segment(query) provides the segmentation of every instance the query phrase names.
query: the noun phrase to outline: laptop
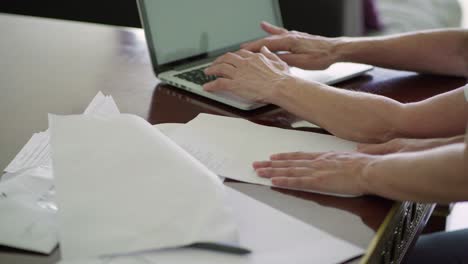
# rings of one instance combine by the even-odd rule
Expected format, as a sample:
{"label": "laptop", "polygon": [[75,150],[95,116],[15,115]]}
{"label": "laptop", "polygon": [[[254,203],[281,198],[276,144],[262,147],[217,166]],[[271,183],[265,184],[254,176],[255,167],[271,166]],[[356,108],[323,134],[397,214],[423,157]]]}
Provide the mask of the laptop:
{"label": "laptop", "polygon": [[[215,79],[215,76],[206,76],[203,72],[213,60],[227,52],[240,50],[240,44],[268,36],[261,29],[259,25],[262,20],[282,27],[282,21],[278,0],[195,0],[191,1],[181,0],[137,0],[141,20],[144,29],[153,68],[157,78],[163,82],[179,88],[243,110],[252,110],[264,106],[264,104],[246,100],[229,92],[204,92],[202,85]],[[299,77],[328,84],[332,84],[364,73],[373,67],[360,64],[345,63],[338,66],[334,65],[325,71],[306,71],[292,67],[291,72]]]}

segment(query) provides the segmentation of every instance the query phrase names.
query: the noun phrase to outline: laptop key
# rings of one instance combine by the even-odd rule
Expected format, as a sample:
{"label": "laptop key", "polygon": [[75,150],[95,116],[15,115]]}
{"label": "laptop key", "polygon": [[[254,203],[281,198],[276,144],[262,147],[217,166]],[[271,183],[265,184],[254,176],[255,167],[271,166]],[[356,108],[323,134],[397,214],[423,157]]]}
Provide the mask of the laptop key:
{"label": "laptop key", "polygon": [[206,68],[200,68],[194,70],[175,75],[175,77],[189,81],[199,85],[203,85],[204,84],[212,81],[216,79],[218,77],[211,75],[205,75],[204,73],[204,69]]}

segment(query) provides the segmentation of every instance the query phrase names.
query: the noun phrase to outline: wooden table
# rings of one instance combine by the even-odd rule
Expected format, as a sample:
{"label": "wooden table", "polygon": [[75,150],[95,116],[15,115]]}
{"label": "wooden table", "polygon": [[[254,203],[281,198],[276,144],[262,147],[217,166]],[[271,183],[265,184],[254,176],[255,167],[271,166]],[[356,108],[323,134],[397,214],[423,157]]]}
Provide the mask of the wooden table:
{"label": "wooden table", "polygon": [[[0,126],[0,167],[4,168],[27,141],[33,133],[47,129],[47,113],[64,114],[78,114],[82,112],[95,94],[99,91],[112,95],[122,112],[135,114],[147,119],[152,124],[170,122],[187,122],[201,112],[246,118],[261,124],[289,128],[298,118],[275,106],[269,106],[250,112],[240,111],[204,98],[160,84],[152,72],[143,32],[139,29],[123,28],[92,24],[0,14]],[[369,196],[349,199],[292,191],[276,190],[268,187],[232,182],[227,184],[294,217],[368,250],[361,261],[372,263],[394,260],[399,261],[421,230],[434,206],[409,203],[398,203],[381,198]],[[464,85],[465,79],[425,75],[377,68],[364,76],[339,84],[338,87],[380,94],[407,102],[416,101]],[[49,257],[0,246],[0,263],[54,263],[61,257],[58,248]]]}

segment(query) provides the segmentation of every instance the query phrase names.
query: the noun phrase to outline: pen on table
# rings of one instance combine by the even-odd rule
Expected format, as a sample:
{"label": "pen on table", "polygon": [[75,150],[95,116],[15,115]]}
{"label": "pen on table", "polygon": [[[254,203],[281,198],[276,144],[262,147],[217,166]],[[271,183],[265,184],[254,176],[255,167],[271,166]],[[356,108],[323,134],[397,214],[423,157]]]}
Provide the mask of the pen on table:
{"label": "pen on table", "polygon": [[222,243],[205,243],[201,242],[199,243],[195,243],[188,246],[186,247],[190,248],[194,248],[222,252],[231,254],[242,255],[250,254],[251,250],[244,248],[239,246]]}

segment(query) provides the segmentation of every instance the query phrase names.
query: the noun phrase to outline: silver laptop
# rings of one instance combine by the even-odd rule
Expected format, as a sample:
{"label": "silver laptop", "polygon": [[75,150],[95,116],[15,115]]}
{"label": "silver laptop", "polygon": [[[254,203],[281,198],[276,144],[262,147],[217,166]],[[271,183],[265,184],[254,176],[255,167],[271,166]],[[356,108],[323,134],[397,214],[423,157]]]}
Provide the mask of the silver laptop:
{"label": "silver laptop", "polygon": [[[215,59],[228,51],[237,51],[242,43],[265,37],[267,34],[261,30],[259,25],[261,21],[266,21],[276,25],[282,26],[281,17],[278,0],[145,0],[137,0],[141,19],[144,29],[154,71],[156,75],[161,81],[177,87],[243,110],[252,110],[265,105],[245,100],[233,94],[225,92],[204,92],[202,85],[215,79],[213,76],[207,76],[202,72]],[[305,71],[298,69],[292,69],[293,73],[303,78],[314,80],[329,84],[359,75],[371,69],[369,65],[351,64],[343,64],[339,70],[330,68],[334,71]]]}

